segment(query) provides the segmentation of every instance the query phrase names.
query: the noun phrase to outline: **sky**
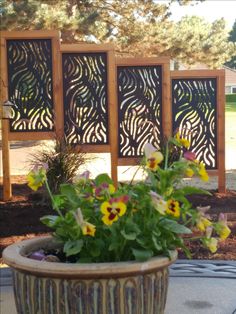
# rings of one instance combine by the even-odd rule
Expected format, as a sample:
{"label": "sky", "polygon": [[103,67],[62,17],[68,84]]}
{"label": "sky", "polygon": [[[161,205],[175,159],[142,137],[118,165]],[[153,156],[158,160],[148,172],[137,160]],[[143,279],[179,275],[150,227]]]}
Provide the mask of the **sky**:
{"label": "sky", "polygon": [[[200,16],[206,19],[207,21],[212,22],[217,19],[224,17],[226,21],[226,26],[230,31],[236,19],[236,0],[207,0],[203,2],[196,5],[181,6],[177,3],[173,3],[171,13],[172,11],[172,19],[176,21],[180,20],[182,16],[189,15],[195,15]],[[162,0],[158,2],[163,2],[166,0]]]}

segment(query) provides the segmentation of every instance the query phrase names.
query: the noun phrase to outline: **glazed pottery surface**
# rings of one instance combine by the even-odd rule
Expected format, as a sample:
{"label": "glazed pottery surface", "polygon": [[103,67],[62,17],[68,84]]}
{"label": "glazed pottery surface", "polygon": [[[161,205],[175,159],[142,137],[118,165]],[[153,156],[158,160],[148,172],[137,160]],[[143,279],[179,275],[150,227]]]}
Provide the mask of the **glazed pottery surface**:
{"label": "glazed pottery surface", "polygon": [[12,245],[5,249],[3,253],[4,260],[13,270],[13,280],[16,305],[18,313],[23,314],[93,314],[163,314],[166,302],[168,283],[168,266],[174,262],[177,257],[177,253],[174,250],[171,259],[164,257],[156,257],[144,262],[129,261],[125,262],[82,264],[60,263],[33,260],[26,257],[30,252],[42,249],[50,249],[58,246],[51,237],[40,237],[29,240],[26,240]]}

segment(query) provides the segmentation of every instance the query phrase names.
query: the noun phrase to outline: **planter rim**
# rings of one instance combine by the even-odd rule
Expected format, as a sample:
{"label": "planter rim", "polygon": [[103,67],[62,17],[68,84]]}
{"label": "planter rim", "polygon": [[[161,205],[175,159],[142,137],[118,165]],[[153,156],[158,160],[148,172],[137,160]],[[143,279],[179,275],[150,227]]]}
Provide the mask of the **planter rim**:
{"label": "planter rim", "polygon": [[26,257],[28,253],[46,246],[51,248],[55,246],[55,242],[51,236],[44,236],[22,241],[8,246],[3,252],[3,261],[9,266],[13,268],[27,273],[31,273],[37,276],[43,277],[48,276],[52,277],[75,278],[105,278],[126,277],[131,275],[148,273],[160,269],[168,267],[171,264],[177,259],[177,251],[171,251],[171,258],[160,256],[154,257],[147,261],[143,262],[132,261],[118,262],[94,263],[60,263],[34,260]]}

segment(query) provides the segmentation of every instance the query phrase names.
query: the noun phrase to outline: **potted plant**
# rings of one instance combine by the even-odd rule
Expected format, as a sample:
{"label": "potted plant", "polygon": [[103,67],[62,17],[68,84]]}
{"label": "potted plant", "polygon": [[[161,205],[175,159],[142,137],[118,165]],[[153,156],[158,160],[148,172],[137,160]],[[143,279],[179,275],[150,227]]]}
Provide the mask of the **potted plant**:
{"label": "potted plant", "polygon": [[102,313],[124,314],[131,313],[163,314],[166,301],[168,282],[168,267],[177,257],[176,248],[182,248],[189,257],[188,251],[184,244],[184,237],[197,230],[198,237],[204,246],[215,252],[217,248],[218,238],[212,236],[213,232],[224,240],[230,232],[223,215],[218,222],[211,222],[201,208],[194,209],[186,197],[192,193],[209,193],[193,187],[181,185],[183,177],[196,175],[207,182],[208,176],[203,163],[197,161],[193,152],[188,151],[189,142],[177,133],[175,137],[168,139],[164,151],[159,151],[150,144],[145,144],[145,154],[142,164],[147,174],[147,179],[133,184],[120,184],[117,190],[108,175],[102,174],[91,180],[88,171],[75,178],[73,184],[61,184],[59,195],[53,195],[47,181],[47,169],[41,165],[28,174],[29,186],[36,190],[45,183],[48,190],[56,214],[42,217],[42,222],[54,230],[53,236],[24,241],[13,245],[5,249],[3,256],[6,263],[13,268],[15,298],[18,313]]}

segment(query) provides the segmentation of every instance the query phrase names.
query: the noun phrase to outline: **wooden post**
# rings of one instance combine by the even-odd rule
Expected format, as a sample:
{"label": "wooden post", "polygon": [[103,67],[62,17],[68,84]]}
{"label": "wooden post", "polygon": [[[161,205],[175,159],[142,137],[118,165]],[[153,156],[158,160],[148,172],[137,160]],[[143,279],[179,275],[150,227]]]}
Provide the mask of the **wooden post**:
{"label": "wooden post", "polygon": [[170,61],[166,60],[164,64],[162,66],[162,82],[163,80],[162,89],[162,129],[163,135],[165,138],[169,138],[172,134],[172,114],[171,93],[171,89],[170,68]]}
{"label": "wooden post", "polygon": [[64,133],[64,114],[63,99],[62,68],[62,60],[60,50],[60,46],[59,37],[57,36],[52,38],[52,54],[53,74],[52,72],[53,80],[53,88],[54,110],[54,114],[55,130],[56,138],[61,139],[63,139]]}
{"label": "wooden post", "polygon": [[7,201],[11,199],[12,197],[11,179],[10,176],[10,151],[8,135],[9,123],[8,119],[4,118],[3,120],[2,118],[2,157],[3,177],[3,201]]}
{"label": "wooden post", "polygon": [[218,148],[217,149],[217,159],[218,167],[217,165],[218,171],[218,192],[220,193],[224,193],[226,192],[225,171],[225,70],[221,70],[219,75],[217,78],[217,121],[218,125],[217,144]]}
{"label": "wooden post", "polygon": [[118,168],[117,170],[118,164],[118,108],[117,89],[116,91],[117,86],[116,82],[117,78],[115,62],[115,55],[114,50],[109,50],[107,56],[108,64],[107,62],[108,70],[108,87],[109,87],[108,91],[109,113],[109,137],[111,153],[111,175],[115,185],[117,188],[118,182]]}
{"label": "wooden post", "polygon": [[10,175],[10,156],[9,139],[8,135],[9,131],[9,123],[8,119],[3,118],[3,102],[7,100],[8,98],[8,87],[7,89],[8,84],[7,67],[6,46],[6,42],[4,37],[1,37],[1,93],[0,98],[2,113],[2,157],[3,179],[3,200],[6,201],[10,200],[12,197],[12,193]]}

